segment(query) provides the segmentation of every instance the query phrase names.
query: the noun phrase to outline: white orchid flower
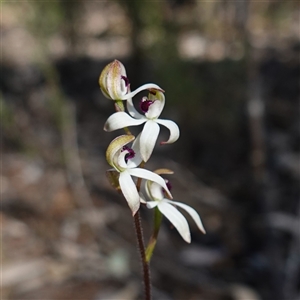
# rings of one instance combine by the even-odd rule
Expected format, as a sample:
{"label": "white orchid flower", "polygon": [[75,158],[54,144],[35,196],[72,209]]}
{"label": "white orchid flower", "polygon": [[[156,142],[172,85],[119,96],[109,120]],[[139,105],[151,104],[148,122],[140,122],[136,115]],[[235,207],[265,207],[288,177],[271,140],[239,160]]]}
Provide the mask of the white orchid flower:
{"label": "white orchid flower", "polygon": [[144,127],[140,135],[140,150],[142,159],[147,162],[153,151],[160,129],[159,125],[163,125],[169,129],[170,133],[169,139],[161,144],[169,144],[174,142],[178,139],[180,134],[179,129],[176,123],[170,120],[158,119],[163,109],[165,102],[165,98],[161,90],[151,89],[148,97],[143,97],[140,104],[142,110],[145,114],[140,114],[135,108],[132,101],[132,98],[128,98],[127,103],[127,107],[129,114],[125,112],[117,112],[109,117],[104,126],[104,131],[112,131],[126,127],[135,126],[145,123]]}
{"label": "white orchid flower", "polygon": [[99,84],[102,92],[106,98],[113,100],[126,100],[134,96],[138,93],[144,90],[148,90],[155,89],[162,90],[158,85],[151,83],[145,84],[140,87],[134,91],[130,92],[130,86],[129,81],[127,77],[125,68],[123,64],[118,60],[114,60],[114,61],[108,64],[103,70],[100,75],[99,80]]}
{"label": "white orchid flower", "polygon": [[[192,217],[200,231],[201,231],[205,234],[206,233],[202,223],[200,217],[196,211],[191,207],[187,205],[180,202],[174,201],[167,199],[164,192],[160,186],[156,182],[146,181],[144,185],[145,192],[148,197],[151,201],[147,201],[143,200],[146,204],[147,208],[151,209],[157,207],[162,214],[172,223],[177,230],[181,236],[187,243],[191,243],[191,238],[189,226],[185,217],[176,207],[179,207],[183,209]],[[170,190],[171,187],[167,181],[167,185]]]}
{"label": "white orchid flower", "polygon": [[131,176],[153,181],[165,190],[169,197],[172,198],[172,196],[163,178],[157,174],[145,169],[138,167],[142,161],[142,159],[139,153],[138,145],[139,141],[138,139],[133,143],[132,148],[125,146],[136,138],[132,135],[123,135],[114,139],[110,144],[107,149],[106,154],[106,158],[108,162],[119,174],[118,181],[122,192],[133,214],[133,215],[138,211],[140,204],[140,197],[135,183]]}

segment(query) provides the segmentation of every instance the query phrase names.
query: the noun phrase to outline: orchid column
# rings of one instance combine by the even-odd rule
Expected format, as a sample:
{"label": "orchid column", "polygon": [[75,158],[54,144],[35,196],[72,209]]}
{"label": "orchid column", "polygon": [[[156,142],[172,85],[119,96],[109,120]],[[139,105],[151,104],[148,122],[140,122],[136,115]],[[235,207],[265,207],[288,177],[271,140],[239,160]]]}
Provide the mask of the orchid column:
{"label": "orchid column", "polygon": [[[112,168],[107,171],[107,176],[113,187],[122,193],[133,215],[137,238],[143,266],[145,293],[145,299],[151,300],[151,289],[149,263],[156,244],[160,226],[163,215],[171,222],[185,241],[191,243],[190,232],[186,219],[176,207],[184,209],[193,219],[200,230],[205,233],[200,217],[194,209],[183,203],[172,201],[171,186],[169,181],[159,175],[174,173],[167,169],[160,169],[153,172],[145,168],[145,164],[150,158],[155,147],[160,130],[160,125],[167,127],[170,133],[168,140],[160,144],[167,144],[174,143],[179,137],[180,133],[177,124],[172,121],[159,118],[165,104],[164,92],[158,85],[151,83],[145,84],[131,92],[125,68],[121,62],[116,59],[104,68],[99,79],[100,88],[105,97],[114,102],[116,111],[105,121],[104,131],[124,130],[125,134],[116,137],[109,145],[106,152],[106,160]],[[153,232],[146,250],[145,249],[139,213],[141,204],[150,209],[154,208],[155,212]],[[141,92],[147,91],[149,95],[141,97],[139,112],[135,107],[132,98]],[[127,127],[143,125],[143,129],[135,138]],[[126,113],[124,102],[126,102]]]}

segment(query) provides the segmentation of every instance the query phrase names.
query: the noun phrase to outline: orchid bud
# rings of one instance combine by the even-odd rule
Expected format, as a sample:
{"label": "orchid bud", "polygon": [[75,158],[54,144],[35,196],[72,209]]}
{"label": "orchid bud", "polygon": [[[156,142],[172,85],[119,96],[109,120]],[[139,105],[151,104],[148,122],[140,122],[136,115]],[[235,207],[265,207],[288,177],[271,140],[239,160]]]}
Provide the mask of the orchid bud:
{"label": "orchid bud", "polygon": [[129,89],[129,83],[124,65],[118,60],[114,60],[114,61],[108,64],[103,70],[100,75],[99,79],[99,83],[101,90],[105,97],[112,100],[123,100],[124,96],[128,93]]}

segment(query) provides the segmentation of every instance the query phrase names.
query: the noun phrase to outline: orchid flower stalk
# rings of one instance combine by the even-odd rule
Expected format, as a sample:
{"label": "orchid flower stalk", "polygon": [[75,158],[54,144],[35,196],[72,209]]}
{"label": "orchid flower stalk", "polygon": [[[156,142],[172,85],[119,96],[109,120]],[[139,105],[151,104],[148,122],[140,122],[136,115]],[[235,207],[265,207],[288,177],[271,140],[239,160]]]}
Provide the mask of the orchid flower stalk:
{"label": "orchid flower stalk", "polygon": [[[188,222],[177,207],[184,209],[192,218],[201,232],[205,233],[200,216],[193,208],[183,203],[172,200],[171,187],[168,181],[161,177],[162,174],[172,174],[172,170],[160,169],[153,172],[145,168],[145,164],[150,158],[154,150],[160,131],[160,125],[165,126],[170,132],[168,140],[160,143],[161,145],[170,144],[178,140],[180,133],[178,126],[174,121],[159,118],[166,103],[165,102],[164,90],[154,83],[147,83],[131,92],[129,80],[124,66],[119,60],[114,60],[105,67],[99,77],[99,84],[104,97],[114,101],[116,112],[111,115],[104,124],[104,130],[108,132],[123,129],[126,134],[121,135],[112,140],[106,151],[106,159],[112,169],[107,170],[106,174],[112,186],[122,193],[133,215],[138,246],[141,256],[146,300],[151,300],[151,287],[149,263],[156,245],[161,222],[164,216],[171,222],[185,241],[191,243],[191,238]],[[153,232],[150,238],[147,249],[145,249],[139,211],[142,205],[154,210],[154,221]],[[141,97],[139,111],[135,108],[133,98],[138,94],[146,91],[149,95]],[[136,137],[130,133],[128,127],[143,125],[143,129]]]}

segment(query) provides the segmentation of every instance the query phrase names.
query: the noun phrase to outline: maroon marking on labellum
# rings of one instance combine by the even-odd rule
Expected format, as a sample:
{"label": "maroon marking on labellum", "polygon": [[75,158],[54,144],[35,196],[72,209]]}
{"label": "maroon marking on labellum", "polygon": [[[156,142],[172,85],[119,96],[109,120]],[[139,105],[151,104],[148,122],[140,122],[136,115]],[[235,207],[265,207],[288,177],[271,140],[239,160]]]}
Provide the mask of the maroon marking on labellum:
{"label": "maroon marking on labellum", "polygon": [[151,100],[149,100],[145,97],[141,100],[140,105],[141,110],[145,113],[148,112],[149,108],[151,105],[152,104],[155,102]]}
{"label": "maroon marking on labellum", "polygon": [[128,150],[126,151],[130,152],[125,155],[125,159],[126,163],[127,163],[129,159],[134,158],[135,154],[134,150],[127,146],[123,146],[122,150],[120,151],[122,152]]}
{"label": "maroon marking on labellum", "polygon": [[129,84],[129,79],[125,76],[121,76],[121,79],[123,79],[125,83],[126,87],[129,86],[130,82]]}

